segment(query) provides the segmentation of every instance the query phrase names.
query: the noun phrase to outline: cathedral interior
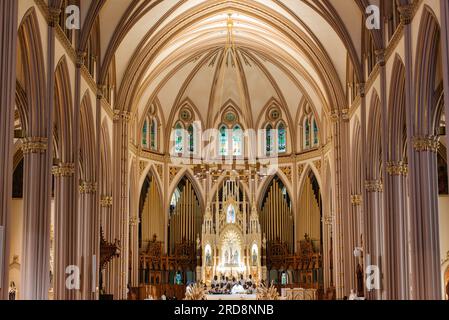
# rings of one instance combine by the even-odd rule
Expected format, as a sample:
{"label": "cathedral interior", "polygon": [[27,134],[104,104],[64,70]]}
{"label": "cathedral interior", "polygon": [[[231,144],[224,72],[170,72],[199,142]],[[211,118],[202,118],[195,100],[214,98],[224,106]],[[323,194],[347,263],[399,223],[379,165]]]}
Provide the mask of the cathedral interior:
{"label": "cathedral interior", "polygon": [[343,300],[349,297],[371,300],[449,300],[449,231],[448,148],[445,114],[449,113],[449,0],[12,0],[0,2],[0,150],[4,150],[0,162],[0,300],[108,300],[183,299],[195,283],[205,287],[210,297],[219,293],[235,294],[259,292],[258,286],[275,288],[285,300]]}

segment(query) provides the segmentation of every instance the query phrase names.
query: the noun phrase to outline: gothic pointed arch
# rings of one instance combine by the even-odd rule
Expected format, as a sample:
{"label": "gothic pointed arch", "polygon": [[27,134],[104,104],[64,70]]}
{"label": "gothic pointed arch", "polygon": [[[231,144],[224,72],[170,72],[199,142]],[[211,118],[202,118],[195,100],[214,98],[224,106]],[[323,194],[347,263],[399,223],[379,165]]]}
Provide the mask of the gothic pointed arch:
{"label": "gothic pointed arch", "polygon": [[434,131],[434,113],[436,108],[436,104],[434,98],[436,87],[441,80],[437,82],[437,61],[440,60],[440,29],[437,18],[432,10],[428,5],[424,5],[424,9],[422,15],[419,29],[418,40],[419,45],[417,49],[415,65],[416,70],[415,89],[416,99],[415,116],[414,120],[415,126],[414,130],[416,134],[424,136],[429,135],[433,135]]}
{"label": "gothic pointed arch", "polygon": [[59,145],[58,149],[59,153],[58,158],[64,163],[73,161],[71,159],[73,150],[72,145],[72,127],[71,122],[73,109],[72,104],[72,97],[70,79],[68,69],[66,56],[63,56],[57,65],[55,73],[55,124]]}
{"label": "gothic pointed arch", "polygon": [[95,134],[94,119],[93,115],[91,98],[89,92],[86,92],[83,98],[81,103],[80,114],[80,124],[81,128],[80,133],[80,157],[81,177],[84,181],[89,182],[93,182],[95,178]]}

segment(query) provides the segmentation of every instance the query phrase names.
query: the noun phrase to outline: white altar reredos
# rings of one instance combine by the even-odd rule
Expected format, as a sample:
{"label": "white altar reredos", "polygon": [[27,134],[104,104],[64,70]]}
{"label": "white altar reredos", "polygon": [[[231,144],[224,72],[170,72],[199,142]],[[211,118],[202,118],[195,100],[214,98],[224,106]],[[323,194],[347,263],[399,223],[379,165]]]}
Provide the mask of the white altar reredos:
{"label": "white altar reredos", "polygon": [[221,193],[217,193],[213,202],[207,204],[202,227],[202,237],[201,241],[203,266],[198,269],[198,279],[209,285],[215,276],[219,277],[223,276],[238,279],[242,274],[246,280],[249,275],[257,282],[265,278],[266,273],[261,266],[261,256],[263,243],[257,208],[255,202],[249,203],[244,191],[242,192],[237,182],[231,179],[224,181]]}

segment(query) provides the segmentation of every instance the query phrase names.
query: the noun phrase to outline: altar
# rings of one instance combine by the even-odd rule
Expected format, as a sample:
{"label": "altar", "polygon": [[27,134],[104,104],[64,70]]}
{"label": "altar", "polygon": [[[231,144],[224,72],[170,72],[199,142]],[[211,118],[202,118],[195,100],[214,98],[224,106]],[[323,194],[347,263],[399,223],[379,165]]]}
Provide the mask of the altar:
{"label": "altar", "polygon": [[219,281],[225,278],[239,280],[242,276],[246,279],[251,278],[253,282],[258,282],[267,277],[261,265],[261,255],[263,243],[257,208],[255,201],[249,201],[245,192],[237,181],[231,177],[223,182],[222,188],[216,192],[215,198],[207,203],[202,228],[201,238],[198,242],[202,250],[202,266],[197,269],[197,278],[210,287],[215,277]]}
{"label": "altar", "polygon": [[244,301],[253,301],[257,300],[257,295],[239,294],[231,295],[227,295],[223,294],[225,295],[207,295],[206,297],[208,301],[239,301],[237,300]]}

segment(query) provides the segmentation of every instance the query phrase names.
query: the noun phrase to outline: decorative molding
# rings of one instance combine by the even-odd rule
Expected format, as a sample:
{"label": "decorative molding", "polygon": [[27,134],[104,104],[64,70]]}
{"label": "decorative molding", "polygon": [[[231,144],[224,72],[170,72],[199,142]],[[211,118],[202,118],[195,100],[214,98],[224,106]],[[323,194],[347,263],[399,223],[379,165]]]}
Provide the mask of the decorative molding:
{"label": "decorative molding", "polygon": [[131,217],[129,220],[129,225],[132,226],[136,226],[140,223],[140,219],[137,217]]}
{"label": "decorative molding", "polygon": [[420,152],[424,152],[428,151],[432,152],[437,153],[440,146],[439,137],[440,136],[427,136],[423,137],[418,136],[413,139],[413,147],[415,151]]}
{"label": "decorative molding", "polygon": [[73,163],[61,163],[58,165],[53,167],[52,172],[52,174],[56,177],[70,177],[74,175],[75,173],[75,164]]}
{"label": "decorative molding", "polygon": [[47,19],[49,27],[55,28],[59,23],[61,12],[60,8],[49,7],[48,10],[48,19]]}
{"label": "decorative molding", "polygon": [[385,57],[386,50],[384,49],[380,49],[375,51],[377,63],[382,67],[384,67],[386,63],[386,55]]}
{"label": "decorative molding", "polygon": [[84,66],[86,55],[87,55],[86,52],[78,51],[76,54],[76,67],[78,68],[82,68]]}
{"label": "decorative molding", "polygon": [[358,83],[357,86],[359,93],[360,97],[362,97],[362,98],[366,96],[366,83]]}
{"label": "decorative molding", "polygon": [[408,172],[408,165],[404,161],[400,161],[398,162],[388,162],[387,165],[387,169],[386,167],[387,173],[391,176],[407,176]]}
{"label": "decorative molding", "polygon": [[170,167],[169,172],[169,181],[170,185],[172,183],[174,179],[180,171],[182,169],[179,167]]}
{"label": "decorative molding", "polygon": [[27,137],[29,138],[24,138],[22,141],[22,148],[23,154],[38,153],[44,153],[47,151],[48,143],[48,139],[43,137]]}
{"label": "decorative molding", "polygon": [[279,168],[281,172],[285,175],[290,182],[292,182],[292,170],[291,166],[284,166]]}
{"label": "decorative molding", "polygon": [[374,193],[379,193],[383,192],[383,185],[382,181],[378,180],[369,180],[365,182],[365,187],[367,192]]}
{"label": "decorative molding", "polygon": [[322,165],[322,161],[320,160],[316,160],[318,161],[314,161],[313,164],[319,173],[321,174]]}
{"label": "decorative molding", "polygon": [[144,172],[148,165],[148,162],[144,161],[139,161],[139,176],[141,176]]}
{"label": "decorative molding", "polygon": [[303,164],[299,164],[298,167],[298,181],[300,181],[305,168],[305,165]]}
{"label": "decorative molding", "polygon": [[355,195],[351,195],[351,204],[354,206],[360,206],[362,203],[362,195],[357,194]]}
{"label": "decorative molding", "polygon": [[120,110],[114,110],[114,115],[113,120],[116,121],[122,121],[129,122],[131,119],[131,113],[126,111]]}
{"label": "decorative molding", "polygon": [[334,216],[330,215],[331,216],[325,216],[323,219],[324,224],[328,226],[332,226],[334,222]]}
{"label": "decorative molding", "polygon": [[403,25],[408,25],[412,22],[414,15],[415,8],[413,3],[409,4],[408,4],[401,6],[399,6],[398,9],[400,13],[400,20]]}
{"label": "decorative molding", "polygon": [[100,200],[100,206],[105,208],[106,207],[112,207],[113,201],[113,200],[112,196],[103,196]]}
{"label": "decorative molding", "polygon": [[161,180],[162,182],[164,177],[163,174],[163,165],[161,164],[156,164],[155,167],[156,165],[156,170]]}
{"label": "decorative molding", "polygon": [[80,194],[93,194],[96,192],[97,188],[96,183],[92,182],[83,181],[79,187],[79,190]]}

